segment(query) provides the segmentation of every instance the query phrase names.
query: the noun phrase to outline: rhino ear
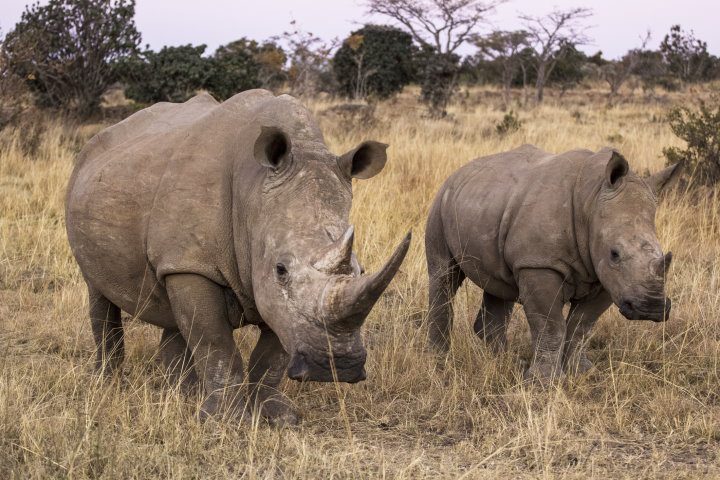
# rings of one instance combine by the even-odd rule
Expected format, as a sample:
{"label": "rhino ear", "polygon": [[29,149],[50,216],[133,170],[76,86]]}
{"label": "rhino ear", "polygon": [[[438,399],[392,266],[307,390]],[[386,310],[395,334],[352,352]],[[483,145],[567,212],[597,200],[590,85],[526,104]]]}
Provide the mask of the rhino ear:
{"label": "rhino ear", "polygon": [[680,163],[677,163],[645,178],[645,181],[655,194],[658,195],[664,190],[676,182],[680,176],[682,169]]}
{"label": "rhino ear", "polygon": [[629,173],[629,167],[628,163],[623,156],[614,150],[612,150],[611,155],[606,167],[605,172],[606,183],[609,188],[617,188],[622,183],[622,179]]}
{"label": "rhino ear", "polygon": [[275,170],[280,168],[284,162],[288,161],[290,157],[291,147],[291,142],[288,136],[279,128],[262,126],[261,131],[254,145],[254,156],[257,162],[264,166]]}
{"label": "rhino ear", "polygon": [[366,179],[370,178],[379,173],[385,166],[387,159],[386,149],[389,145],[373,141],[367,141],[362,143],[357,147],[341,156],[338,161],[341,171],[345,172],[350,178]]}

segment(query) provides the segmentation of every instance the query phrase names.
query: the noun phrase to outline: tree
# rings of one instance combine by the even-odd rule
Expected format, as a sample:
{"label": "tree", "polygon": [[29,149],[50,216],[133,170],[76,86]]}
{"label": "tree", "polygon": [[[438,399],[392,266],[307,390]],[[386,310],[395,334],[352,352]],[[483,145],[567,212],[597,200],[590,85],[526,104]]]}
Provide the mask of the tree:
{"label": "tree", "polygon": [[438,54],[434,52],[429,52],[426,57],[421,86],[421,99],[428,105],[430,114],[434,118],[441,118],[447,115],[446,108],[457,87],[459,56],[453,53],[448,53]]}
{"label": "tree", "polygon": [[[210,69],[204,87],[219,100],[224,100],[239,92],[261,86],[260,76],[260,67],[246,39],[240,40],[218,48],[208,63]],[[257,48],[257,44],[251,46]]]}
{"label": "tree", "polygon": [[562,96],[568,90],[575,87],[584,80],[588,73],[588,69],[589,59],[585,53],[577,49],[576,45],[565,39],[560,45],[555,55],[556,57],[554,67],[551,71],[547,80],[547,84],[551,84],[560,87]]}
{"label": "tree", "polygon": [[649,30],[643,39],[640,47],[629,51],[619,60],[608,62],[600,67],[601,75],[604,80],[608,83],[610,90],[608,97],[608,103],[611,104],[622,86],[636,71],[642,59],[642,53],[645,49],[651,37]]}
{"label": "tree", "polygon": [[46,5],[34,4],[27,7],[20,20],[7,35],[2,47],[3,62],[10,73],[24,79],[40,107],[62,108],[82,116],[90,115],[98,110],[103,92],[117,79],[115,66],[118,60],[136,53],[141,37],[134,24],[135,0],[50,0]]}
{"label": "tree", "polygon": [[213,56],[217,59],[227,59],[234,56],[239,59],[242,58],[244,63],[249,63],[251,59],[257,67],[256,75],[260,86],[267,89],[274,89],[279,87],[287,78],[284,67],[287,60],[287,56],[283,49],[278,44],[271,40],[266,41],[261,44],[256,41],[243,37],[217,49]]}
{"label": "tree", "polygon": [[499,67],[501,84],[503,88],[503,98],[506,108],[509,107],[511,98],[511,88],[516,77],[523,70],[525,58],[520,54],[528,45],[528,32],[521,30],[516,31],[495,31],[487,36],[474,35],[472,41],[479,51],[477,55],[483,59],[488,59]]}
{"label": "tree", "polygon": [[[387,16],[402,25],[420,46],[427,66],[424,72],[422,98],[428,102],[432,116],[439,117],[446,115],[446,108],[456,87],[459,58],[454,52],[468,40],[475,29],[502,0],[481,1],[477,0],[367,0],[368,13]],[[438,84],[439,80],[445,83]]]}
{"label": "tree", "polygon": [[591,16],[592,10],[585,8],[574,8],[566,10],[554,10],[545,16],[521,16],[529,35],[530,41],[535,52],[536,88],[535,100],[538,105],[543,101],[545,87],[557,63],[570,50],[562,48],[570,44],[576,46],[585,43],[587,39],[583,32],[581,21]]}
{"label": "tree", "polygon": [[[11,73],[8,69],[4,57],[0,54],[0,131],[9,124],[15,122],[26,109],[28,104],[32,104],[27,84],[24,80],[18,76]],[[2,33],[0,30],[0,50],[2,47]]]}
{"label": "tree", "polygon": [[683,31],[679,25],[675,25],[671,27],[670,33],[665,36],[660,46],[660,50],[671,74],[683,81],[688,82],[698,81],[707,79],[707,74],[712,65],[712,61],[711,57],[707,51],[707,43],[695,38],[693,31],[687,32]]}
{"label": "tree", "polygon": [[413,78],[413,61],[414,49],[411,35],[394,27],[375,25],[366,25],[362,28],[352,32],[335,54],[332,64],[340,92],[356,99],[364,98],[369,95],[381,98],[387,98],[401,91]]}
{"label": "tree", "polygon": [[[327,91],[334,90],[332,70],[330,64],[330,55],[333,49],[333,44],[325,42],[312,33],[295,28],[295,30],[284,32],[281,38],[286,44],[290,66],[288,72],[288,78],[292,95],[301,96],[316,94],[323,90]],[[291,26],[296,27],[296,22],[292,21]]]}
{"label": "tree", "polygon": [[643,86],[643,90],[647,91],[651,91],[659,85],[669,90],[677,89],[677,81],[669,74],[668,69],[661,52],[653,50],[642,50],[636,53],[638,60],[635,71]]}
{"label": "tree", "polygon": [[161,101],[176,102],[183,102],[192,97],[198,89],[204,88],[212,72],[212,66],[209,60],[203,57],[206,46],[202,45],[196,46],[186,45],[177,47],[164,47],[158,53],[148,49],[142,55],[128,59],[122,63],[121,69],[123,78],[127,85],[125,93],[127,97],[142,103],[152,103]]}

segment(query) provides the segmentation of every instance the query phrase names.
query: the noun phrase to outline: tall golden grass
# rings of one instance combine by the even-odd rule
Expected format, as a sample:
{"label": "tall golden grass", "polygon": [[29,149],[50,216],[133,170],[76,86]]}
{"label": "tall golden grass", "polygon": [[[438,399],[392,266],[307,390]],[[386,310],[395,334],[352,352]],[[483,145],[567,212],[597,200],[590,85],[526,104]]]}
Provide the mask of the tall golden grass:
{"label": "tall golden grass", "polygon": [[[637,172],[662,168],[661,147],[680,144],[662,121],[667,102],[630,102],[609,108],[586,91],[519,114],[524,126],[518,131],[500,138],[493,129],[504,113],[492,106],[500,101],[496,92],[475,91],[451,109],[452,119],[428,120],[409,94],[376,107],[376,122],[355,122],[326,111],[337,102],[317,99],[307,102],[320,119],[329,147],[339,154],[368,137],[391,144],[388,165],[379,177],[356,183],[352,215],[360,258],[370,271],[377,268],[408,229],[414,230],[413,246],[400,272],[363,327],[368,350],[368,381],[357,385],[302,384],[285,382],[283,387],[304,417],[299,427],[281,429],[216,420],[200,424],[195,418],[198,400],[167,386],[155,360],[160,331],[131,319],[126,322],[128,355],[121,375],[103,382],[92,374],[93,344],[88,322],[86,291],[67,244],[63,220],[64,191],[78,148],[104,125],[77,126],[52,120],[36,133],[10,128],[0,132],[0,478],[92,477],[121,478],[295,478],[534,478],[538,477],[691,478],[720,476],[720,263],[720,198],[714,193],[692,199],[677,192],[664,199],[658,211],[658,234],[664,248],[675,253],[668,288],[674,304],[672,319],[664,325],[623,320],[614,307],[599,321],[588,351],[597,369],[546,391],[521,384],[523,366],[529,356],[529,334],[522,312],[517,308],[511,321],[508,353],[494,355],[470,331],[480,300],[478,288],[466,283],[458,293],[452,351],[444,361],[427,353],[421,325],[427,313],[427,283],[423,245],[424,221],[435,191],[450,173],[473,158],[530,143],[555,153],[578,147],[595,149],[611,144],[621,149]],[[236,339],[247,356],[257,335],[251,327],[237,331]],[[692,103],[695,92],[672,96],[671,102]]]}

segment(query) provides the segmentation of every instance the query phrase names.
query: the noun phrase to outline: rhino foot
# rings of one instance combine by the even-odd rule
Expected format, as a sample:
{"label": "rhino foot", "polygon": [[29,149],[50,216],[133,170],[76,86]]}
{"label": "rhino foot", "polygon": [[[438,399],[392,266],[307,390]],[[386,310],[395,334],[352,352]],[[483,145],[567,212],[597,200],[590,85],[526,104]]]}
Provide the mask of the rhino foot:
{"label": "rhino foot", "polygon": [[198,413],[199,421],[204,422],[212,418],[217,418],[232,419],[241,422],[248,423],[251,418],[244,400],[224,401],[216,395],[211,394],[203,402]]}
{"label": "rhino foot", "polygon": [[267,421],[269,425],[276,427],[293,426],[299,425],[300,417],[296,410],[290,406],[289,401],[283,396],[281,397],[276,395],[264,401],[260,408],[260,416]]}
{"label": "rhino foot", "polygon": [[544,387],[550,386],[554,383],[563,379],[565,375],[560,368],[553,364],[541,363],[535,362],[524,372],[524,381],[528,383],[535,384]]}
{"label": "rhino foot", "polygon": [[577,376],[584,374],[591,370],[594,366],[592,362],[588,359],[584,352],[579,354],[574,355],[568,360],[566,368],[567,374]]}

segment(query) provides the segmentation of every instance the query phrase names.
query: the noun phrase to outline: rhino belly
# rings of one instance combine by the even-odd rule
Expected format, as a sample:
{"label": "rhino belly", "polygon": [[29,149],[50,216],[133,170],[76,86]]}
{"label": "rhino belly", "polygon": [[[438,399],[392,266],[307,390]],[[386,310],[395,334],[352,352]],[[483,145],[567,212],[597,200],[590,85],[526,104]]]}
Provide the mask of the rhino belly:
{"label": "rhino belly", "polygon": [[96,165],[86,163],[78,173],[68,195],[66,218],[69,241],[74,255],[87,283],[124,311],[150,323],[163,327],[175,327],[166,291],[158,281],[156,275],[147,258],[145,234],[149,212],[152,206],[153,192],[147,182],[129,179],[126,174],[106,163],[100,168]]}
{"label": "rhino belly", "polygon": [[493,197],[491,189],[483,189],[480,181],[456,195],[453,202],[448,200],[443,209],[443,222],[446,242],[455,262],[459,265],[466,277],[492,295],[508,300],[515,300],[518,295],[518,289],[511,270],[506,263],[499,239],[504,234],[501,220],[504,212],[504,206]]}

